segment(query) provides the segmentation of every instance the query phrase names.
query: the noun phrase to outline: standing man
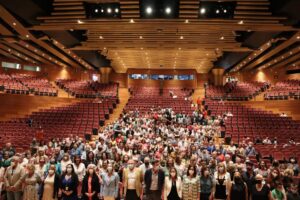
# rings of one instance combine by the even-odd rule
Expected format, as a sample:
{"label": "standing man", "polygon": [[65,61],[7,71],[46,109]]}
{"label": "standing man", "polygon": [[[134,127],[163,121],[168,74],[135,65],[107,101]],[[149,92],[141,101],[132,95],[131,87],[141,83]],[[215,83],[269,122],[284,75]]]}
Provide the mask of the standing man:
{"label": "standing man", "polygon": [[142,194],[142,187],[143,177],[142,173],[140,169],[135,167],[136,164],[134,160],[130,159],[127,163],[127,168],[124,169],[123,174],[123,184],[124,194],[125,200],[140,200],[140,198]]}
{"label": "standing man", "polygon": [[11,164],[7,169],[4,178],[4,180],[7,192],[7,200],[21,200],[22,198],[22,185],[16,186],[16,184],[21,178],[24,174],[24,170],[23,169],[19,164],[20,159],[19,158],[18,156],[14,156],[11,160]]}
{"label": "standing man", "polygon": [[165,175],[163,170],[159,168],[159,160],[154,160],[152,163],[153,167],[152,169],[148,169],[145,174],[144,179],[146,187],[145,186],[146,191],[145,193],[147,196],[147,200],[160,200],[162,195],[163,186],[164,186]]}

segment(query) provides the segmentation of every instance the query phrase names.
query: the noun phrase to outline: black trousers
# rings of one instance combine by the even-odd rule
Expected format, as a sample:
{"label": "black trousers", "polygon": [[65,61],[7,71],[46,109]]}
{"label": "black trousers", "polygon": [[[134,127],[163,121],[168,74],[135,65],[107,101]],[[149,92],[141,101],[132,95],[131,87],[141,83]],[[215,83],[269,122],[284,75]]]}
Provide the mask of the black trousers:
{"label": "black trousers", "polygon": [[140,199],[137,195],[136,190],[127,190],[126,193],[125,200],[140,200]]}
{"label": "black trousers", "polygon": [[206,194],[204,193],[200,193],[200,200],[209,200],[209,198],[211,194],[210,193]]}

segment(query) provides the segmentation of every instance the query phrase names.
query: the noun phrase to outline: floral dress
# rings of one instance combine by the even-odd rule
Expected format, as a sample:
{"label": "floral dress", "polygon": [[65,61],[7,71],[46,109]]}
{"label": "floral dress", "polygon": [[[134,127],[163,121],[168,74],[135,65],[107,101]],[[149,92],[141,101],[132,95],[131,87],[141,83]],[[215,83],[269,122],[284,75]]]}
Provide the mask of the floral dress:
{"label": "floral dress", "polygon": [[185,176],[183,179],[183,189],[182,193],[183,197],[184,200],[196,200],[198,198],[198,194],[200,189],[200,182],[199,177],[195,176],[197,177],[192,178]]}
{"label": "floral dress", "polygon": [[23,196],[23,200],[38,200],[38,183],[42,182],[41,181],[41,179],[39,175],[35,174],[33,174],[30,178],[28,174],[27,174],[22,177],[22,182],[24,183]]}

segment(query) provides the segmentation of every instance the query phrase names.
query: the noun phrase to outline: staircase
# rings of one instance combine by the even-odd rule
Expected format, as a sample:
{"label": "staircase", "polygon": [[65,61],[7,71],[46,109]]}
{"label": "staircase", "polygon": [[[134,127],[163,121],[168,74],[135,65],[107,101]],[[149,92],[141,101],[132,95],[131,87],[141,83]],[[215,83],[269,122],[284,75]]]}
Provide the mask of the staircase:
{"label": "staircase", "polygon": [[55,83],[56,82],[50,82],[54,88],[58,91],[58,97],[67,98],[74,98],[74,97],[70,95],[64,90],[58,87]]}
{"label": "staircase", "polygon": [[114,110],[112,114],[111,114],[109,119],[105,121],[105,125],[109,124],[113,122],[118,119],[119,119],[120,115],[121,113],[122,115],[123,110],[127,103],[130,96],[130,94],[127,88],[119,88],[119,98],[120,102]]}

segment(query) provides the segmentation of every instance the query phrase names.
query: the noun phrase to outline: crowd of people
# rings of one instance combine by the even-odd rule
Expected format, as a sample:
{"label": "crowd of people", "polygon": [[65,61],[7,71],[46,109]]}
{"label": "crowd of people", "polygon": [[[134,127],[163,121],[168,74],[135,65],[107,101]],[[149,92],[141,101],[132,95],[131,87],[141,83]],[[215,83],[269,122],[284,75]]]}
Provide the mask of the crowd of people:
{"label": "crowd of people", "polygon": [[209,117],[206,111],[195,111],[192,116],[176,113],[169,109],[153,108],[148,113],[141,115],[138,111],[123,113],[119,119],[99,130],[98,138],[90,141],[75,136],[71,136],[62,139],[54,138],[47,142],[33,140],[28,151],[17,153],[10,142],[0,151],[0,176],[1,200],[61,200],[94,200],[98,199],[111,200],[123,199],[130,200],[203,200],[221,199],[240,200],[299,200],[299,188],[295,178],[299,172],[299,167],[295,158],[285,162],[274,160],[267,161],[259,157],[252,142],[243,142],[239,145],[234,143],[226,144],[220,138],[224,117]]}

